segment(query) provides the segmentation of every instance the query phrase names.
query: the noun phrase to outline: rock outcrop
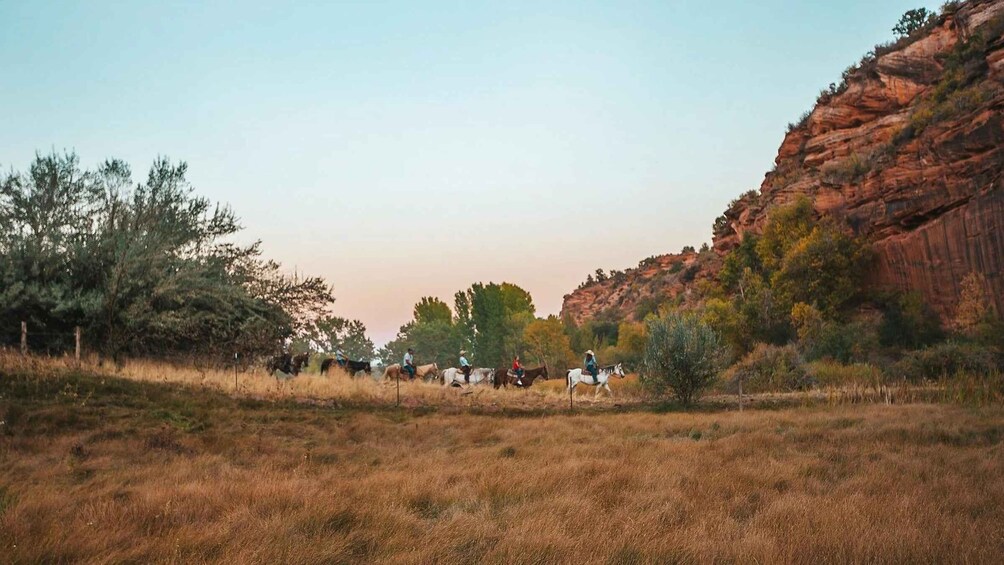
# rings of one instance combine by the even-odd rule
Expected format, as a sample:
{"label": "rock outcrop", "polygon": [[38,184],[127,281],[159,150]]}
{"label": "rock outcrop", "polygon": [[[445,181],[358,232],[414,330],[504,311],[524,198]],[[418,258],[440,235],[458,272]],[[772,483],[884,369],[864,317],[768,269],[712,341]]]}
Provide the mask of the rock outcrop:
{"label": "rock outcrop", "polygon": [[565,296],[561,313],[563,317],[579,324],[600,315],[609,315],[617,319],[629,319],[643,313],[639,308],[654,308],[665,302],[684,303],[692,297],[693,283],[703,278],[707,278],[718,269],[714,267],[719,261],[718,255],[707,251],[703,253],[689,252],[651,257],[642,261],[637,268],[614,273],[606,279],[585,285]]}
{"label": "rock outcrop", "polygon": [[[977,272],[996,311],[1004,314],[1004,111],[1004,0],[972,0],[945,11],[922,31],[885,48],[846,72],[842,84],[831,86],[804,120],[791,128],[779,149],[775,168],[767,174],[758,192],[751,191],[734,202],[715,226],[714,250],[721,256],[736,246],[746,232],[759,233],[774,208],[801,196],[809,197],[819,215],[834,218],[851,231],[872,241],[876,257],[869,284],[920,293],[939,314],[948,319],[957,308],[962,278]],[[578,321],[609,307],[624,311],[650,293],[662,293],[665,298],[687,295],[690,281],[656,287],[643,281],[662,280],[658,266],[618,282],[608,281],[582,288],[566,297],[564,312]],[[691,280],[713,275],[717,262],[707,262]],[[667,271],[676,261],[665,258]]]}

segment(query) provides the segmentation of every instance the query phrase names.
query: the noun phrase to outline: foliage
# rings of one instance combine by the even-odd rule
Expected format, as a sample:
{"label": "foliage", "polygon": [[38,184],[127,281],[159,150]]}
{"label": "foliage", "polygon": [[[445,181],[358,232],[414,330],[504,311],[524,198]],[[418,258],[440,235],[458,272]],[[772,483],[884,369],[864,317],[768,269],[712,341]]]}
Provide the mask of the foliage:
{"label": "foliage", "polygon": [[896,137],[896,142],[903,142],[920,134],[930,125],[977,108],[994,97],[999,87],[988,81],[978,80],[986,76],[988,69],[986,58],[986,53],[991,43],[1004,32],[1004,16],[999,16],[985,23],[975,30],[966,40],[958,42],[944,58],[942,74],[937,83],[923,101],[916,106],[910,117],[909,123]]}
{"label": "foliage", "polygon": [[0,325],[13,328],[22,319],[39,333],[33,346],[64,347],[76,325],[84,327],[88,343],[116,360],[123,353],[157,355],[182,353],[229,360],[236,351],[247,358],[278,350],[287,338],[307,332],[333,301],[330,289],[323,279],[284,275],[279,264],[262,259],[259,243],[239,247],[227,240],[241,230],[233,211],[196,195],[186,179],[187,165],[160,158],[152,164],[145,182],[133,184],[129,167],[121,161],[108,160],[95,170],[81,170],[76,154],[37,155],[28,173],[9,173],[0,183]]}
{"label": "foliage", "polygon": [[313,328],[301,339],[296,340],[304,345],[300,348],[293,346],[297,350],[317,349],[332,354],[339,349],[351,360],[368,360],[374,357],[375,348],[371,339],[367,337],[365,324],[358,320],[350,320],[332,315],[320,319],[316,321]]}
{"label": "foliage", "polygon": [[760,238],[755,242],[757,254],[765,270],[774,271],[780,268],[786,254],[798,242],[809,235],[816,224],[815,213],[810,200],[804,196],[799,196],[794,202],[773,209],[769,215],[769,219]]}
{"label": "foliage", "polygon": [[828,317],[834,317],[860,295],[864,271],[869,259],[866,249],[861,243],[848,236],[831,224],[815,226],[809,235],[801,239],[786,252],[777,271],[771,276],[771,284],[780,299],[789,305],[798,302],[812,303]]}
{"label": "foliage", "polygon": [[474,363],[490,367],[506,363],[515,355],[523,352],[523,330],[533,319],[534,308],[532,297],[523,289],[510,283],[476,283],[466,290],[457,292],[454,297],[453,315],[444,301],[430,297],[424,297],[414,307],[414,319],[400,329],[398,335],[381,350],[380,356],[389,362],[399,362],[409,346],[414,349],[419,363],[437,362],[442,367],[456,366],[461,348],[469,350],[468,358]]}
{"label": "foliage", "polygon": [[891,30],[899,37],[903,37],[911,35],[916,31],[922,28],[935,17],[935,14],[922,7],[917,9],[912,9],[905,12],[898,22]]}
{"label": "foliage", "polygon": [[452,313],[449,306],[441,300],[435,297],[422,297],[413,310],[413,317],[416,323],[452,322]]}
{"label": "foliage", "polygon": [[557,317],[552,315],[545,319],[536,319],[527,324],[523,332],[523,340],[527,353],[526,361],[531,361],[546,365],[554,375],[576,364],[576,356],[571,349],[569,338],[562,323]]}
{"label": "foliage", "polygon": [[944,337],[939,318],[936,314],[917,292],[887,294],[878,298],[879,302],[883,309],[883,319],[879,331],[879,341],[884,346],[914,349],[932,344]]}
{"label": "foliage", "polygon": [[903,378],[915,382],[923,380],[939,380],[951,377],[961,372],[985,376],[993,375],[999,371],[1004,361],[1000,352],[989,347],[955,342],[945,342],[924,349],[913,351],[907,354],[890,369],[891,376],[898,379]]}
{"label": "foliage", "polygon": [[796,348],[792,345],[778,346],[761,343],[728,371],[731,382],[741,382],[743,392],[755,393],[805,390],[811,386],[812,381]]}
{"label": "foliage", "polygon": [[715,381],[722,361],[722,349],[718,336],[710,326],[693,315],[682,315],[674,313],[648,322],[647,327],[648,337],[644,353],[641,377],[643,385],[653,396],[662,398],[670,393],[685,405],[690,405]]}
{"label": "foliage", "polygon": [[758,239],[756,235],[747,232],[742,239],[739,245],[724,258],[722,267],[719,273],[719,280],[726,291],[735,292],[740,289],[739,284],[744,272],[748,269],[754,274],[762,274],[764,270],[763,265],[757,250],[758,244]]}

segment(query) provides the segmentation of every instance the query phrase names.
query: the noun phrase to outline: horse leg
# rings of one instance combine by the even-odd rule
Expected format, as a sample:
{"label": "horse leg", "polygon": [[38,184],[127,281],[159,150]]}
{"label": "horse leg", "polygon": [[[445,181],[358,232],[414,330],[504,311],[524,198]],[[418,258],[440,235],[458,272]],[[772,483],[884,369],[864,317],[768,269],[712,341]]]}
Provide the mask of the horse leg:
{"label": "horse leg", "polygon": [[604,387],[607,391],[610,398],[613,398],[612,390],[610,389],[609,384],[608,382],[603,384]]}

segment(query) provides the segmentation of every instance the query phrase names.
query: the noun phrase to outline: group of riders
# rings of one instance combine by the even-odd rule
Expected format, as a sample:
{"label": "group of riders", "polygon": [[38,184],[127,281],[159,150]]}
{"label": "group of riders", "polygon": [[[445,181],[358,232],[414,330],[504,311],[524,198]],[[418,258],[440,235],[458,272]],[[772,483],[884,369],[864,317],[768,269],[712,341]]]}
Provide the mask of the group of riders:
{"label": "group of riders", "polygon": [[[418,368],[415,362],[414,353],[414,349],[409,347],[403,358],[401,366],[402,371],[408,374],[409,380],[416,378]],[[600,368],[596,356],[592,350],[585,351],[584,367],[584,371],[592,376],[594,380],[598,379]],[[466,350],[459,351],[459,367],[464,376],[464,382],[470,384],[470,378],[473,367],[468,359]],[[516,385],[523,386],[522,379],[525,374],[525,370],[518,355],[515,355],[513,360],[511,370],[516,379]]]}

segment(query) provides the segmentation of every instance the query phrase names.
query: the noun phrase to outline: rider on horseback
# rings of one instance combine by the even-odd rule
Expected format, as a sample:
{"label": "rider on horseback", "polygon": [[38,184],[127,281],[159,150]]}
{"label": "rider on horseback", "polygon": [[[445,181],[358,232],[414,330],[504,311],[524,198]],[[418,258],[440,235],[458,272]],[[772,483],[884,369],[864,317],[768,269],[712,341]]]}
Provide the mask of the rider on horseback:
{"label": "rider on horseback", "polygon": [[595,382],[598,383],[599,366],[597,361],[595,355],[592,350],[587,350],[585,360],[585,371],[592,375]]}
{"label": "rider on horseback", "polygon": [[409,375],[409,380],[413,380],[415,378],[417,370],[414,360],[414,349],[409,347],[403,359],[402,365],[402,369]]}
{"label": "rider on horseback", "polygon": [[344,368],[347,366],[348,359],[344,354],[341,348],[337,348],[335,355],[336,363],[340,366]]}
{"label": "rider on horseback", "polygon": [[521,363],[518,355],[516,355],[513,362],[512,369],[513,374],[516,376],[516,385],[522,386],[523,384],[521,379],[524,375],[524,369]]}
{"label": "rider on horseback", "polygon": [[464,374],[465,382],[470,383],[470,376],[472,367],[469,362],[466,358],[466,350],[460,350],[460,356],[459,361],[461,370]]}

